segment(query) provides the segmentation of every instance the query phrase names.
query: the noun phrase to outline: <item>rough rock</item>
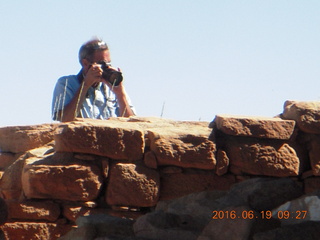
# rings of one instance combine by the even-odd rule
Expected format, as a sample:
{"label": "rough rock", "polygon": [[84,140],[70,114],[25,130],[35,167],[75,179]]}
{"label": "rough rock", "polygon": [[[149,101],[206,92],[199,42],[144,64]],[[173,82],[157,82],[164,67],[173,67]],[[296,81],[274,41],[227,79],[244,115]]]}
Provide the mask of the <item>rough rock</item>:
{"label": "rough rock", "polygon": [[211,219],[212,215],[212,211],[218,207],[220,203],[216,200],[226,195],[226,191],[205,191],[203,192],[198,192],[194,193],[178,198],[164,201],[160,201],[156,206],[155,211],[161,211],[178,215],[184,214],[192,216],[197,223],[197,225],[204,227]]}
{"label": "rough rock", "polygon": [[4,199],[14,199],[18,200],[23,195],[22,193],[21,174],[25,161],[26,158],[28,157],[27,154],[24,154],[6,169],[0,181],[0,185],[1,195],[2,195]]}
{"label": "rough rock", "polygon": [[63,124],[58,127],[55,136],[55,148],[57,152],[73,152],[86,153],[109,157],[109,158],[125,160],[138,160],[142,158],[144,150],[144,134],[143,130],[139,130],[138,126],[131,127],[130,124],[117,121],[107,120],[109,121],[95,120],[89,120],[85,120],[72,122],[73,123]]}
{"label": "rough rock", "polygon": [[158,137],[160,138],[152,137],[151,140],[151,150],[155,153],[158,165],[160,166],[165,165],[172,165],[187,168],[210,169],[214,169],[216,164],[215,155],[216,147],[215,149],[215,144],[206,137],[188,136],[180,136],[179,138],[167,137]]}
{"label": "rough rock", "polygon": [[[212,240],[210,239],[219,240],[233,239],[242,240],[247,240],[250,234],[252,226],[256,219],[249,219],[240,217],[233,219],[225,216],[220,219],[212,219],[208,225],[205,228],[197,239],[198,240]],[[238,207],[233,207],[225,209],[225,211],[229,212],[233,211],[239,214],[240,213],[252,211],[253,210],[246,206],[240,206]]]}
{"label": "rough rock", "polygon": [[32,149],[42,146],[52,141],[53,139],[55,127],[57,125],[49,124],[42,124],[44,125],[24,126],[20,126],[8,127],[0,128],[0,152],[5,152],[18,153],[25,152]]}
{"label": "rough rock", "polygon": [[254,178],[233,185],[227,195],[218,200],[222,204],[218,207],[222,209],[229,206],[240,206],[248,204],[251,208],[259,212],[262,211],[271,210],[280,205],[286,202],[299,197],[303,194],[303,190],[302,186],[295,181],[288,178]]}
{"label": "rough rock", "polygon": [[216,125],[217,129],[228,135],[239,136],[243,136],[261,138],[277,139],[288,140],[292,136],[294,129],[295,125],[295,121],[289,120],[283,120],[279,118],[267,118],[259,117],[237,116],[221,115],[217,115],[214,120],[214,123],[211,123],[210,126]]}
{"label": "rough rock", "polygon": [[8,216],[8,208],[6,203],[1,197],[0,199],[0,226],[4,224],[7,220]]}
{"label": "rough rock", "polygon": [[[75,201],[88,201],[96,198],[99,194],[102,183],[102,174],[100,169],[94,164],[82,163],[75,163],[71,162],[60,165],[58,161],[56,165],[52,165],[53,155],[51,155],[43,159],[33,158],[29,158],[24,167],[22,173],[22,188],[26,197],[28,198],[51,199],[57,199]],[[55,192],[51,190],[55,188]]]}
{"label": "rough rock", "polygon": [[53,222],[57,220],[60,215],[60,206],[57,204],[51,201],[26,201],[22,202],[14,201],[7,201],[8,210],[9,216],[8,214],[8,218],[12,220],[13,219],[42,221],[46,221]]}
{"label": "rough rock", "polygon": [[54,223],[45,223],[17,222],[12,223],[6,223],[2,228],[6,239],[23,240],[46,240],[50,239],[51,240],[55,240],[70,231],[71,227],[70,225],[65,225]]}
{"label": "rough rock", "polygon": [[254,235],[253,240],[286,240],[290,239],[299,240],[315,240],[319,239],[319,236],[320,222],[304,222],[300,224],[298,224],[285,226],[281,228],[277,228],[272,230],[258,233]]}
{"label": "rough rock", "polygon": [[300,162],[295,150],[287,143],[279,142],[260,141],[259,142],[248,139],[234,140],[228,142],[226,151],[230,161],[230,171],[236,174],[240,175],[243,173],[255,175],[273,176],[278,177],[299,176]]}
{"label": "rough rock", "polygon": [[9,153],[1,153],[0,151],[0,169],[4,169],[11,165],[16,159],[17,161],[17,154]]}
{"label": "rough rock", "polygon": [[158,211],[145,215],[137,219],[133,226],[135,235],[138,237],[149,239],[164,239],[187,240],[195,240],[199,234],[201,230],[201,226],[195,224],[193,216],[184,214],[182,215],[176,215],[176,214]]}
{"label": "rough rock", "polygon": [[217,157],[216,174],[219,176],[221,176],[227,173],[228,171],[229,163],[230,161],[228,157],[226,152],[222,150],[219,149],[217,152]]}
{"label": "rough rock", "polygon": [[304,179],[304,190],[306,194],[311,193],[319,189],[320,189],[320,177],[311,177]]}
{"label": "rough rock", "polygon": [[104,239],[124,239],[127,237],[133,236],[133,230],[132,226],[133,224],[133,220],[120,218],[115,217],[102,214],[93,215],[84,217],[79,217],[76,222],[77,224],[77,228],[72,230],[68,234],[58,239],[63,240],[75,240],[73,239],[82,240],[93,240],[101,238]]}
{"label": "rough rock", "polygon": [[221,176],[215,175],[213,171],[204,170],[196,169],[187,169],[180,173],[161,174],[161,176],[160,200],[165,200],[182,197],[182,196],[196,192],[216,190],[229,190],[231,186],[235,183],[235,176],[228,174]]}
{"label": "rough rock", "polygon": [[137,165],[135,164],[117,163],[110,166],[109,175],[109,179],[106,194],[106,200],[109,205],[131,206],[140,207],[148,207],[155,206],[158,200],[159,196],[160,179],[159,174],[157,171],[146,167],[141,164]]}
{"label": "rough rock", "polygon": [[287,202],[276,208],[272,210],[273,217],[279,219],[282,225],[296,224],[307,221],[320,221],[320,190],[318,191]]}
{"label": "rough rock", "polygon": [[144,164],[148,167],[153,169],[157,169],[157,160],[155,154],[151,151],[147,151],[144,156]]}
{"label": "rough rock", "polygon": [[310,134],[308,136],[308,147],[310,162],[312,171],[315,176],[320,176],[320,135]]}
{"label": "rough rock", "polygon": [[155,153],[158,165],[160,166],[165,165],[171,165],[189,168],[210,169],[214,169],[216,163],[215,156],[216,147],[214,143],[208,139],[211,131],[207,122],[167,122],[166,125],[155,125],[152,127],[147,128],[148,138],[150,141],[150,149]]}
{"label": "rough rock", "polygon": [[286,119],[294,120],[299,128],[301,130],[308,133],[320,134],[320,101],[301,102],[293,101],[286,101],[284,105],[283,118]]}

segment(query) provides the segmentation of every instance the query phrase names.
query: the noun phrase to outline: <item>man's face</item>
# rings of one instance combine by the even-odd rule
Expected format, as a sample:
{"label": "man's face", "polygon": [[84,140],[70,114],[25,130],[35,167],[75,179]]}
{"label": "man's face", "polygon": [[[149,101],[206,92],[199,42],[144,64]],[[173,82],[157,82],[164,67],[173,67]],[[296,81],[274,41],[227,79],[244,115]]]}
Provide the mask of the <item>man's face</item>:
{"label": "man's face", "polygon": [[92,62],[88,61],[90,60],[84,59],[82,61],[82,66],[85,74],[87,73],[92,63],[95,63],[103,61],[107,62],[111,62],[111,59],[109,50],[104,50],[100,51],[99,50],[95,51]]}

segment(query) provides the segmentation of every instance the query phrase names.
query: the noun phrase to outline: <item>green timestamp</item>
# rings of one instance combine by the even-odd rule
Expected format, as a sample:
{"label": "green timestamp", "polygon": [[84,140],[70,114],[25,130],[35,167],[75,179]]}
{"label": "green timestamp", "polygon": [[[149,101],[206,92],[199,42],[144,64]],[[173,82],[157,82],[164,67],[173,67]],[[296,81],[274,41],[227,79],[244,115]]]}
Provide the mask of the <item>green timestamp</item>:
{"label": "green timestamp", "polygon": [[214,210],[216,211],[212,211],[212,219],[265,219],[269,219],[273,218],[282,219],[305,219],[307,216],[308,212],[307,210],[287,211],[288,210],[282,211],[273,212],[269,210],[257,212],[252,210],[245,210],[241,211],[231,210]]}

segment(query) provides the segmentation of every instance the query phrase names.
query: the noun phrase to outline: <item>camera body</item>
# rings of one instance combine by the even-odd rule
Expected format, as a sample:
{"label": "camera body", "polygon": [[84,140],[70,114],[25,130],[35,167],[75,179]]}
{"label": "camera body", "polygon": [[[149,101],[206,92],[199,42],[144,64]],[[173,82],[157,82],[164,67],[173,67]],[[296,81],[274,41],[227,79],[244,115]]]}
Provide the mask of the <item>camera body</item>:
{"label": "camera body", "polygon": [[117,71],[112,68],[110,68],[111,66],[112,65],[104,61],[100,62],[98,62],[98,63],[103,71],[102,76],[103,79],[107,81],[113,86],[117,86],[122,82],[123,78],[122,73],[119,71]]}

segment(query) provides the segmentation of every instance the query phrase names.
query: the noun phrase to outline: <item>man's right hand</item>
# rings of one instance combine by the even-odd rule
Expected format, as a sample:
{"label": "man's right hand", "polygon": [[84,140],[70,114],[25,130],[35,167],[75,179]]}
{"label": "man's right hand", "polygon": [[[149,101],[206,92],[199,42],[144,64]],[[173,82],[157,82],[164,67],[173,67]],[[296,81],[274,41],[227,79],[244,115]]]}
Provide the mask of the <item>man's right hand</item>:
{"label": "man's right hand", "polygon": [[85,88],[89,89],[91,86],[102,81],[102,78],[101,78],[103,71],[99,64],[93,64],[89,69],[85,77],[84,78],[84,82]]}

